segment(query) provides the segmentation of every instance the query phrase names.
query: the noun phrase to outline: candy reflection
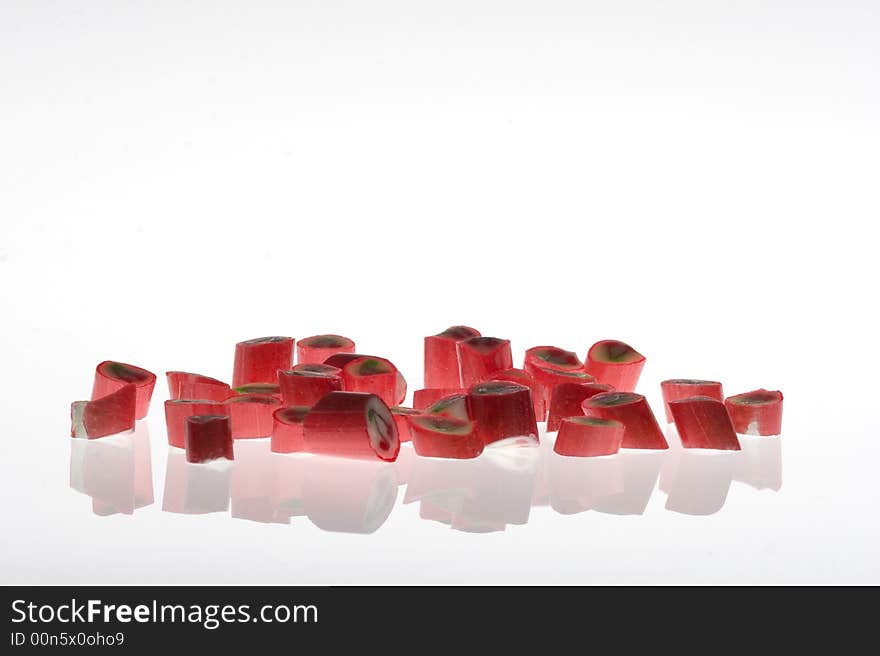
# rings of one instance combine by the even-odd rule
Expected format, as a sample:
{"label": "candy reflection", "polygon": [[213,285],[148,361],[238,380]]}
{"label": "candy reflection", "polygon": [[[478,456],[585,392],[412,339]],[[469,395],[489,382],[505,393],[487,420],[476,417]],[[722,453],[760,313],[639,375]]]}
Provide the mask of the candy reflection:
{"label": "candy reflection", "polygon": [[82,439],[71,439],[70,472],[70,487],[92,498],[92,513],[101,516],[123,514],[132,515],[135,510],[152,504],[154,500],[153,492],[149,434],[146,422],[138,422],[134,433],[92,440]]}
{"label": "candy reflection", "polygon": [[218,512],[226,512],[229,508],[231,468],[230,461],[220,460],[207,464],[194,464],[186,461],[185,452],[181,449],[169,448],[168,452],[162,510],[168,512],[183,514],[206,514]]}
{"label": "candy reflection", "polygon": [[739,439],[742,450],[742,455],[734,471],[734,480],[744,483],[759,490],[767,489],[777,491],[782,488],[782,437],[772,437],[740,435]]}

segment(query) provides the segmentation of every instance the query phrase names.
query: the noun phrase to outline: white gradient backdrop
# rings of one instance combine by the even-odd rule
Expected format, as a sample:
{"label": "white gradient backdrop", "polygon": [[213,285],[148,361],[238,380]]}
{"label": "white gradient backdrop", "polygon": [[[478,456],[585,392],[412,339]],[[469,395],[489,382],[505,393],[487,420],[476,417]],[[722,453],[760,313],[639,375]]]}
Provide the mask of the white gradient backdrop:
{"label": "white gradient backdrop", "polygon": [[[0,5],[0,395],[3,583],[300,582],[879,582],[877,341],[877,223],[880,218],[880,10],[874,2],[536,2],[59,2],[8,0]],[[68,403],[88,396],[95,363],[116,358],[161,372],[178,368],[229,378],[234,341],[262,335],[339,332],[355,338],[361,350],[393,358],[417,389],[421,379],[421,338],[456,322],[513,340],[516,358],[532,344],[557,344],[583,353],[594,340],[613,336],[631,343],[649,358],[640,388],[660,412],[658,381],[677,376],[719,378],[731,394],[762,386],[786,393],[782,488],[774,493],[734,485],[722,510],[701,518],[668,512],[657,489],[643,516],[621,517],[592,512],[566,516],[535,506],[527,524],[488,534],[465,533],[419,519],[417,505],[403,505],[404,487],[388,520],[370,537],[320,531],[302,517],[288,526],[161,512],[166,453],[159,386],[149,421],[155,503],[128,516],[95,517],[86,498],[69,489]]]}

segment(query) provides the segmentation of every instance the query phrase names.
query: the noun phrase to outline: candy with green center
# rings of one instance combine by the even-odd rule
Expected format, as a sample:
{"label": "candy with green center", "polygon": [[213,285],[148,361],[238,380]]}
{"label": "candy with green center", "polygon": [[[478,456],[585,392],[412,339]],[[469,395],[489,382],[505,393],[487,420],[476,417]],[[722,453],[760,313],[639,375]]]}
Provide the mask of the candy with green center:
{"label": "candy with green center", "polygon": [[467,401],[467,393],[456,393],[443,398],[434,403],[425,410],[425,414],[437,415],[454,418],[461,420],[469,420],[470,418]]}
{"label": "candy with green center", "polygon": [[450,389],[462,387],[460,366],[457,348],[457,343],[472,337],[480,337],[480,332],[470,327],[459,325],[450,327],[436,335],[424,337],[424,388],[441,388]]}
{"label": "candy with green center", "polygon": [[728,397],[724,402],[736,432],[742,434],[768,436],[781,434],[781,430],[783,403],[783,395],[779,390],[771,391],[764,388]]}
{"label": "candy with green center", "polygon": [[194,373],[179,371],[167,371],[166,375],[169,391],[169,399],[202,399],[221,402],[232,394],[230,386],[226,383],[214,378]]}
{"label": "candy with green center", "polygon": [[723,402],[724,398],[722,384],[716,381],[696,379],[669,379],[661,382],[661,389],[665,408],[667,423],[673,422],[673,417],[669,406],[670,402],[687,398],[699,396],[706,396]]}
{"label": "candy with green center", "polygon": [[611,385],[614,389],[625,392],[630,392],[634,391],[645,362],[645,357],[626,343],[615,340],[603,340],[594,344],[589,350],[585,366],[585,371],[596,379],[599,383]]}
{"label": "candy with green center", "polygon": [[389,408],[393,416],[398,432],[400,443],[409,442],[412,438],[409,423],[406,417],[422,414],[422,411],[412,408],[401,406],[393,406]]}
{"label": "candy with green center", "polygon": [[325,395],[330,392],[344,389],[341,369],[330,365],[320,364],[298,364],[291,369],[278,372],[278,378],[282,399],[285,405],[294,406],[312,406]]}
{"label": "candy with green center", "polygon": [[536,366],[547,368],[565,370],[582,370],[584,365],[580,360],[576,353],[553,346],[540,346],[530,348],[525,352],[524,363],[524,369],[531,372],[531,367]]}
{"label": "candy with green center", "polygon": [[388,360],[373,356],[363,356],[352,360],[342,367],[342,377],[343,389],[348,391],[377,394],[387,405],[396,405],[398,401],[398,372],[395,366]]}
{"label": "candy with green center", "polygon": [[625,429],[621,446],[625,448],[642,449],[667,449],[668,445],[657,421],[644,396],[628,392],[605,392],[586,399],[582,404],[582,411],[585,416],[621,421]]}
{"label": "candy with green center", "polygon": [[[389,393],[389,398],[386,402],[390,405],[398,405],[404,402],[407,390],[407,383],[402,374],[390,360],[376,356],[353,353],[338,353],[325,360],[324,364],[334,366],[344,370],[351,363],[356,360],[367,359],[381,362],[381,365],[373,363],[367,365],[363,373],[348,372],[350,378],[360,375],[370,375],[369,370],[379,367],[383,369],[386,365],[393,368],[395,373],[395,383],[393,391]],[[361,391],[359,388],[361,384],[371,384],[362,380],[361,383],[355,383],[355,388],[351,391]],[[351,380],[347,381],[343,373],[343,389],[349,390],[348,384]],[[371,392],[373,390],[364,390]]]}
{"label": "candy with green center", "polygon": [[484,445],[519,437],[524,443],[538,443],[538,433],[531,393],[528,387],[507,381],[487,381],[471,386],[468,391],[467,400],[469,415],[477,425],[477,430]]}
{"label": "candy with green center", "polygon": [[187,417],[197,415],[221,415],[226,414],[226,407],[223,403],[206,399],[170,399],[165,401],[164,408],[168,444],[181,449],[185,448],[186,422]]}
{"label": "candy with green center", "polygon": [[262,438],[271,436],[273,425],[273,414],[276,409],[281,406],[281,402],[275,396],[260,394],[242,394],[229,397],[224,402],[224,408],[230,417],[232,435],[234,439]]}
{"label": "candy with green center", "polygon": [[277,383],[277,371],[290,369],[293,363],[294,338],[279,336],[270,336],[243,341],[236,344],[232,386],[237,387],[253,383]]}
{"label": "candy with green center", "polygon": [[596,417],[578,416],[562,418],[553,450],[560,455],[578,457],[584,457],[603,456],[616,454],[620,449],[625,431],[624,426],[620,421]]}
{"label": "candy with green center", "polygon": [[136,418],[141,419],[146,417],[157,376],[151,372],[133,365],[114,361],[104,361],[97,365],[95,375],[91,398],[93,401],[116,391],[129,384],[134,385],[136,393]]}
{"label": "candy with green center", "polygon": [[484,445],[478,433],[474,422],[437,415],[415,415],[408,418],[412,435],[413,445],[417,454],[424,457],[433,457],[459,459],[475,458],[482,453]]}
{"label": "candy with green center", "polygon": [[513,368],[510,340],[483,336],[479,337],[472,337],[457,343],[456,345],[461,371],[461,387],[467,388],[482,381],[490,379],[492,373]]}
{"label": "candy with green center", "polygon": [[698,396],[670,401],[669,405],[681,443],[684,448],[696,448],[740,451],[740,446],[733,425],[723,402],[707,396]]}
{"label": "candy with green center", "polygon": [[610,386],[597,383],[563,382],[554,385],[549,405],[549,413],[547,421],[547,432],[558,431],[563,418],[574,416],[582,413],[582,404],[586,399],[601,393],[613,391]]}
{"label": "candy with green center", "polygon": [[309,411],[309,407],[301,406],[291,406],[278,409],[273,413],[273,426],[270,445],[271,451],[278,453],[289,453],[304,451],[303,423],[306,416]]}
{"label": "candy with green center", "polygon": [[424,410],[443,398],[455,394],[463,393],[463,390],[456,388],[426,388],[424,389],[416,390],[413,395],[413,406],[419,410]]}
{"label": "candy with green center", "polygon": [[71,437],[78,438],[92,439],[134,430],[136,409],[136,386],[132,384],[126,384],[120,388],[91,401],[76,401],[71,404]]}
{"label": "candy with green center", "polygon": [[282,396],[279,384],[269,383],[251,383],[234,388],[234,392],[237,394],[259,394],[273,396],[281,401]]}
{"label": "candy with green center", "polygon": [[355,342],[349,338],[334,334],[324,334],[307,337],[300,340],[296,343],[297,364],[321,364],[329,357],[339,353],[355,353]]}
{"label": "candy with green center", "polygon": [[304,447],[307,452],[344,457],[389,460],[396,460],[400,447],[398,432],[391,411],[378,395],[347,391],[334,391],[323,397],[307,414],[304,421]]}

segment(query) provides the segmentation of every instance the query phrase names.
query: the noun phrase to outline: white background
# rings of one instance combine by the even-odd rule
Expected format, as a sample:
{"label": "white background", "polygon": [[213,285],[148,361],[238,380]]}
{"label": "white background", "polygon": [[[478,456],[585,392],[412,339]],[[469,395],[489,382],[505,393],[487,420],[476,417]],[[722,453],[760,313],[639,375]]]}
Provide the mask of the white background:
{"label": "white background", "polygon": [[[11,2],[0,4],[0,291],[4,323],[0,353],[3,583],[690,582],[880,582],[878,502],[876,223],[880,215],[880,13],[873,2],[276,2]],[[659,412],[659,380],[671,377],[720,378],[730,394],[762,386],[786,393],[781,490],[759,490],[734,480],[722,509],[701,517],[668,510],[666,492],[656,488],[643,515],[619,516],[592,511],[567,516],[535,504],[526,523],[479,535],[421,519],[403,484],[388,520],[369,536],[320,530],[304,516],[286,525],[247,522],[223,513],[193,516],[162,511],[168,453],[161,407],[164,370],[184,369],[229,379],[235,341],[263,335],[338,332],[356,339],[359,351],[388,356],[420,387],[422,338],[455,322],[513,341],[516,360],[529,345],[558,344],[582,355],[597,338],[623,338],[649,358],[639,388]],[[132,362],[161,374],[148,425],[154,503],[129,515],[95,516],[88,498],[70,489],[69,402],[89,396],[94,365],[105,358]]]}

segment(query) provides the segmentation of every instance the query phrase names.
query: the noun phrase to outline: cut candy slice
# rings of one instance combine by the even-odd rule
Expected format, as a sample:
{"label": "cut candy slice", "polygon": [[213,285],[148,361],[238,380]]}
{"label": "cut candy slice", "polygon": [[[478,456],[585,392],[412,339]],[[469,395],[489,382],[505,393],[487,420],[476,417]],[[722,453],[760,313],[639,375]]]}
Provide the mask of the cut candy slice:
{"label": "cut candy slice", "polygon": [[513,368],[510,340],[491,337],[472,337],[456,343],[457,351],[461,369],[461,387],[467,388],[482,381],[490,379],[492,373]]}
{"label": "cut candy slice", "polygon": [[296,343],[297,364],[323,364],[327,358],[340,353],[355,353],[355,342],[347,337],[333,334],[325,334],[303,338]]}
{"label": "cut candy slice", "polygon": [[699,396],[713,398],[719,401],[724,402],[722,386],[721,382],[696,379],[671,379],[661,382],[661,389],[665,408],[667,423],[673,423],[673,416],[669,406],[669,402]]}
{"label": "cut candy slice", "polygon": [[783,394],[779,391],[770,391],[762,389],[727,397],[725,404],[736,432],[742,434],[769,436],[781,434],[781,430],[783,403]]}
{"label": "cut candy slice", "polygon": [[293,355],[294,339],[290,337],[278,336],[271,336],[244,341],[236,344],[232,387],[238,387],[251,383],[277,383],[277,371],[290,369],[293,363]]}
{"label": "cut candy slice", "polygon": [[543,394],[541,392],[542,388],[532,375],[523,369],[512,368],[501,371],[494,372],[489,376],[488,380],[494,380],[511,382],[528,387],[531,392],[532,399],[535,415],[537,421],[544,421],[547,414],[547,404]]}
{"label": "cut candy slice", "polygon": [[271,436],[273,428],[273,414],[276,409],[281,406],[281,402],[273,396],[257,394],[234,395],[224,401],[226,413],[230,416],[232,437],[236,439],[261,438]]}
{"label": "cut candy slice", "polygon": [[309,407],[299,406],[292,406],[275,410],[273,414],[273,427],[270,446],[272,452],[283,453],[299,452],[304,450],[303,433],[303,424],[305,417],[309,411]]}
{"label": "cut candy slice", "polygon": [[525,437],[530,442],[538,443],[538,433],[530,391],[528,387],[504,381],[488,381],[471,386],[468,392],[467,401],[470,416],[477,425],[477,430],[484,445],[514,437]]}
{"label": "cut candy slice", "polygon": [[476,431],[476,426],[473,422],[433,415],[410,416],[409,421],[412,434],[413,445],[417,454],[424,457],[435,457],[459,459],[476,458],[483,450],[483,443]]}
{"label": "cut candy slice", "polygon": [[624,433],[624,425],[616,420],[582,416],[575,416],[562,419],[557,438],[553,450],[560,455],[582,457],[612,455],[619,451]]}
{"label": "cut candy slice", "polygon": [[563,418],[582,414],[582,404],[586,399],[601,393],[613,391],[610,386],[597,383],[562,382],[554,386],[549,405],[549,412],[546,431],[551,432],[558,431]]}
{"label": "cut candy slice", "polygon": [[185,438],[186,460],[191,463],[201,463],[222,458],[234,460],[233,442],[229,415],[195,415],[185,418]]}
{"label": "cut candy slice", "polygon": [[164,406],[168,444],[178,448],[185,448],[186,422],[187,417],[197,415],[223,415],[227,414],[225,405],[221,402],[202,399],[193,400],[189,399],[170,399],[165,401]]}
{"label": "cut candy slice", "polygon": [[398,372],[395,366],[389,361],[383,358],[368,356],[364,356],[352,360],[343,366],[342,371],[343,388],[347,391],[359,392],[378,395],[387,405],[394,405],[398,403],[398,393],[397,388]]}
{"label": "cut candy slice", "polygon": [[431,414],[463,420],[470,420],[470,417],[466,393],[461,393],[448,396],[441,399],[426,409],[425,414]]}
{"label": "cut candy slice", "polygon": [[536,366],[545,368],[565,370],[582,370],[584,366],[583,364],[574,352],[565,350],[554,346],[539,346],[528,349],[525,353],[524,364],[524,369],[530,372]]}
{"label": "cut candy slice", "polygon": [[396,460],[400,447],[400,441],[393,417],[387,405],[377,395],[345,391],[330,392],[318,402],[306,416],[304,423],[304,443],[306,452],[356,458],[379,459],[391,461]]}
{"label": "cut candy slice", "polygon": [[228,384],[216,379],[198,374],[179,371],[168,371],[166,375],[170,399],[201,399],[221,402],[233,394]]}
{"label": "cut candy slice", "polygon": [[91,399],[93,401],[118,390],[128,384],[134,385],[136,390],[136,420],[146,417],[156,380],[155,374],[139,367],[121,362],[105,361],[97,365],[95,375]]}
{"label": "cut candy slice", "polygon": [[606,392],[589,398],[583,402],[582,409],[585,415],[599,418],[619,420],[624,426],[625,430],[621,446],[625,448],[646,449],[667,449],[668,445],[656,419],[643,395],[626,392]]}
{"label": "cut candy slice", "polygon": [[633,392],[645,363],[645,357],[623,342],[615,340],[603,340],[594,344],[589,350],[585,366],[586,372],[594,376],[597,382],[610,385],[616,390],[623,392]]}
{"label": "cut candy slice", "polygon": [[407,417],[421,414],[420,410],[401,406],[393,406],[389,408],[393,416],[398,432],[399,439],[401,443],[411,441],[412,437],[409,423]]}
{"label": "cut candy slice", "polygon": [[426,388],[460,388],[462,384],[458,352],[456,347],[457,343],[466,339],[480,336],[480,332],[467,326],[451,326],[440,334],[424,337],[424,384]]}
{"label": "cut candy slice", "polygon": [[338,391],[343,389],[343,383],[340,368],[323,364],[298,364],[290,370],[278,370],[278,377],[282,398],[285,405],[296,406],[312,406],[325,395],[332,391]]}
{"label": "cut candy slice", "polygon": [[92,439],[134,430],[135,424],[137,393],[135,385],[127,384],[115,391],[102,396],[92,401],[79,401],[71,403],[71,437]]}
{"label": "cut candy slice", "polygon": [[250,383],[233,388],[234,393],[239,395],[248,394],[258,394],[272,396],[276,398],[280,401],[282,397],[280,386],[278,384],[270,383]]}
{"label": "cut candy slice", "polygon": [[[569,370],[553,369],[537,366],[532,366],[531,372],[534,378],[537,392],[540,396],[543,407],[548,408],[551,400],[554,388],[559,384],[570,383],[595,383],[594,377],[581,370]],[[542,421],[546,417],[540,417]]]}
{"label": "cut candy slice", "polygon": [[[398,405],[404,402],[407,390],[407,384],[405,379],[402,374],[390,360],[376,356],[353,353],[340,353],[326,359],[324,364],[333,366],[344,370],[346,366],[355,360],[363,358],[367,358],[381,361],[393,367],[396,374],[396,382],[393,394],[394,399],[388,403],[391,405]],[[345,384],[345,377],[343,374],[343,382],[345,391],[361,391],[359,390],[350,390]]]}
{"label": "cut candy slice", "polygon": [[457,388],[426,388],[424,389],[416,390],[413,395],[413,407],[419,410],[424,410],[443,398],[451,395],[464,393],[464,390]]}
{"label": "cut candy slice", "polygon": [[699,396],[669,402],[669,405],[682,446],[686,448],[699,448],[740,451],[740,446],[733,425],[723,402],[709,397]]}

